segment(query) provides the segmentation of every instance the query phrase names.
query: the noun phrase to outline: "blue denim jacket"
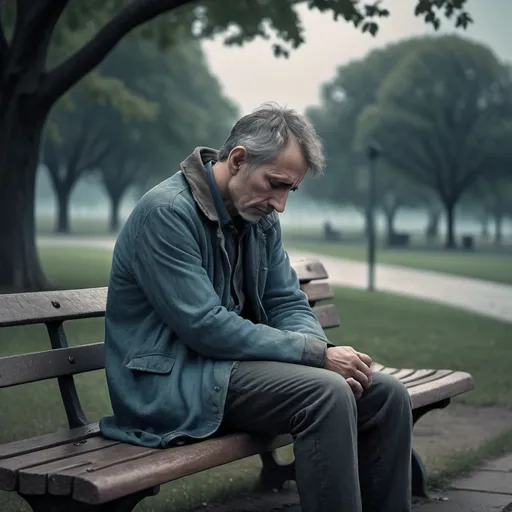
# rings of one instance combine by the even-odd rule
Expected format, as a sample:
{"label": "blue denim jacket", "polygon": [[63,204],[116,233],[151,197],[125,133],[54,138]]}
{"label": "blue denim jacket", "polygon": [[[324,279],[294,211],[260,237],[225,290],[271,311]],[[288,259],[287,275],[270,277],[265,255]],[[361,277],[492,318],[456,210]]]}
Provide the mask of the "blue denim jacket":
{"label": "blue denim jacket", "polygon": [[321,367],[325,359],[327,339],[299,286],[297,276],[283,247],[278,216],[274,213],[251,225],[245,248],[244,282],[246,297],[254,318],[248,320],[229,310],[230,289],[227,254],[204,168],[204,162],[217,159],[218,153],[210,148],[197,148],[181,165],[181,170],[149,191],[137,204],[120,232],[114,250],[108,292],[105,321],[105,367],[113,414],[100,420],[101,432],[105,437],[148,447],[164,447],[186,438],[203,438],[214,434],[221,422],[231,370],[238,360],[272,360]]}

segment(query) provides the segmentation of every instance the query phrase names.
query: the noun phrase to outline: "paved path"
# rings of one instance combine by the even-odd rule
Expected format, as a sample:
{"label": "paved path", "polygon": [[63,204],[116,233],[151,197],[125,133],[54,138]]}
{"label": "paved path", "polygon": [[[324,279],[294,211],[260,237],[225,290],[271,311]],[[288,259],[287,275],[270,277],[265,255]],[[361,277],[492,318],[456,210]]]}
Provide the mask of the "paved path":
{"label": "paved path", "polygon": [[[430,500],[418,501],[413,504],[413,512],[512,512],[512,454],[503,457],[480,468],[468,477],[457,479],[442,493],[432,495]],[[195,512],[301,512],[298,496],[295,491],[286,491],[281,493],[267,494],[253,494],[196,509]]]}
{"label": "paved path", "polygon": [[[376,266],[375,279],[376,289],[383,291],[411,296],[443,303],[502,320],[512,322],[512,286],[503,284],[428,271],[419,270],[396,266],[379,264]],[[362,262],[337,258],[308,252],[290,250],[290,259],[312,258],[319,258],[325,266],[329,276],[329,281],[334,284],[363,288],[367,287],[367,265]]]}
{"label": "paved path", "polygon": [[[376,286],[378,290],[411,296],[443,303],[512,323],[512,286],[480,280],[427,271],[411,269],[397,266],[378,264],[376,268]],[[310,257],[321,259],[328,271],[330,283],[362,288],[367,286],[367,265],[363,262],[337,258],[309,252],[290,250],[290,258],[295,259]],[[53,236],[51,237],[41,237],[37,240],[39,245],[90,247],[102,248],[112,250],[115,240],[106,237],[100,238]]]}

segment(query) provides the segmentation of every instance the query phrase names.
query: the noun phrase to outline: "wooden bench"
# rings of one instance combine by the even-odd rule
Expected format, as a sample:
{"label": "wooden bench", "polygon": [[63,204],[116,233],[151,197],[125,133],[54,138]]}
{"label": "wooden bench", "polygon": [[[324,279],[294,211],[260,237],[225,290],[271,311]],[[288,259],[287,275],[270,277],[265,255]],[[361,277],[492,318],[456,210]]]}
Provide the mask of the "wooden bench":
{"label": "wooden bench", "polygon": [[[100,435],[97,423],[89,423],[83,412],[72,375],[104,368],[103,342],[68,348],[63,321],[104,316],[107,288],[0,295],[0,327],[44,323],[50,338],[51,350],[0,358],[0,388],[57,378],[70,429],[0,445],[0,489],[16,492],[28,502],[34,511],[131,511],[144,497],[158,493],[160,484],[260,453],[263,464],[260,478],[261,488],[281,488],[285,481],[294,479],[293,463],[282,465],[277,460],[275,449],[291,443],[291,436],[259,437],[242,433],[218,436],[199,442],[167,449],[149,449],[107,440]],[[419,369],[396,369],[376,364],[374,369],[393,374],[404,382],[410,391],[415,422],[429,410],[448,406],[451,398],[473,388],[472,377],[466,373],[449,370]],[[314,305],[333,296],[324,267],[319,261],[303,261],[294,263],[302,286],[325,330],[340,324],[334,305]],[[419,456],[413,453],[413,494],[426,496],[426,475]]]}

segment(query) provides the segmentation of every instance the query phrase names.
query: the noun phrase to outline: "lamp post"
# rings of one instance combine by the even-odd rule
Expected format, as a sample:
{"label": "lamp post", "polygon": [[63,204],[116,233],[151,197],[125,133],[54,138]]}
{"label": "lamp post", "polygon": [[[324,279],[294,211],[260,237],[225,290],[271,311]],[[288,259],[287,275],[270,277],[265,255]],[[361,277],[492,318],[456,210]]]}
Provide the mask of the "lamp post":
{"label": "lamp post", "polygon": [[366,149],[366,154],[368,161],[368,178],[367,209],[368,247],[367,246],[368,256],[368,291],[375,291],[375,247],[376,243],[375,222],[376,184],[376,164],[381,152],[380,146],[375,142],[370,142]]}

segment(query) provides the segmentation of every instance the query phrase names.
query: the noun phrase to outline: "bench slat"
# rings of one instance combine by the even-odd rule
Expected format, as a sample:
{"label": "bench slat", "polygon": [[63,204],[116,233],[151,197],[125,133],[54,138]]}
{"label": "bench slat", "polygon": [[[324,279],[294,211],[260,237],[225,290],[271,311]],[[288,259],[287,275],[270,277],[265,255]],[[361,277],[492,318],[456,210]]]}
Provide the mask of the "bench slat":
{"label": "bench slat", "polygon": [[301,285],[301,288],[306,294],[310,303],[333,298],[334,295],[331,286],[326,282],[309,282]]}
{"label": "bench slat", "polygon": [[[69,320],[104,316],[107,294],[107,286],[98,288],[8,294],[0,294],[0,327]],[[328,276],[324,266],[319,260],[302,260],[291,262],[302,284],[315,280],[326,279]]]}
{"label": "bench slat", "polygon": [[340,321],[335,305],[324,305],[322,306],[317,306],[313,308],[315,314],[322,327],[325,329],[340,326]]}
{"label": "bench slat", "polygon": [[412,404],[414,409],[456,396],[474,389],[474,384],[472,376],[465,372],[458,371],[451,373],[433,381],[428,382],[409,388]]}
{"label": "bench slat", "polygon": [[416,370],[412,369],[401,369],[392,375],[403,382],[405,378],[409,377],[414,374]]}
{"label": "bench slat", "polygon": [[[0,388],[49,379],[67,375],[72,375],[104,368],[104,343],[96,343],[74,347],[10,356],[0,357]],[[315,314],[324,329],[338,326],[340,322],[338,314],[334,305],[324,305],[313,307]]]}
{"label": "bench slat", "polygon": [[[233,434],[185,446],[166,449],[152,449],[126,444],[116,444],[100,450],[85,452],[68,458],[21,469],[18,474],[20,492],[34,495],[48,493],[58,495],[69,495],[73,490],[76,498],[76,485],[81,478],[96,474],[106,475],[111,482],[115,474],[122,474],[126,467],[140,468],[145,477],[154,478],[151,473],[164,462],[168,463],[164,474],[156,478],[160,483],[173,480],[183,476],[288,444],[292,442],[291,436],[280,436],[276,438],[268,436],[252,436],[248,434]],[[99,503],[102,498],[94,493],[80,498],[88,503]],[[103,501],[113,500],[112,489],[108,489],[109,494]],[[138,483],[129,481],[130,491],[132,486],[138,488]],[[191,472],[187,467],[188,461],[195,466]],[[126,487],[122,487],[120,491],[123,496],[126,492]]]}
{"label": "bench slat", "polygon": [[405,384],[411,383],[418,380],[428,377],[436,373],[438,371],[436,370],[420,369],[422,370],[416,370],[411,376],[404,378],[400,380]]}
{"label": "bench slat", "polygon": [[104,368],[104,343],[99,343],[79,346],[11,356],[0,357],[0,388],[6,387],[68,375],[72,375]]}
{"label": "bench slat", "polygon": [[291,262],[292,266],[297,274],[298,278],[301,283],[308,282],[314,280],[328,279],[328,275],[324,266],[320,260],[308,259],[306,260],[299,260]]}
{"label": "bench slat", "polygon": [[91,438],[46,449],[33,452],[23,455],[6,459],[0,462],[0,488],[7,491],[15,490],[17,486],[17,475],[20,470],[31,467],[54,462],[60,467],[67,466],[69,458],[81,453],[86,453],[96,451],[120,443],[98,436]]}
{"label": "bench slat", "polygon": [[386,367],[384,367],[378,371],[388,374],[393,375],[399,372],[401,370],[397,368]]}
{"label": "bench slat", "polygon": [[433,374],[426,376],[407,383],[405,384],[409,388],[413,388],[413,387],[428,383],[438,381],[445,378],[454,373],[454,370],[436,370]]}
{"label": "bench slat", "polygon": [[106,302],[107,287],[100,288],[24,293],[0,295],[0,327],[68,320],[103,316]]}
{"label": "bench slat", "polygon": [[214,439],[210,439],[198,444],[173,448],[169,451],[161,450],[145,458],[127,462],[113,466],[104,467],[93,465],[74,478],[73,487],[73,498],[90,503],[101,503],[112,500],[125,494],[127,486],[135,486],[133,490],[140,490],[153,487],[158,482],[175,480],[179,478],[250,456],[269,451],[290,444],[292,440],[291,436],[285,435],[272,438],[268,437],[252,436],[245,434],[234,434]]}
{"label": "bench slat", "polygon": [[97,422],[83,427],[79,427],[71,430],[66,429],[61,431],[34,437],[27,439],[15,441],[6,444],[0,445],[0,466],[3,460],[15,456],[19,456],[39,450],[50,448],[72,442],[77,442],[95,436],[99,434],[99,426]]}
{"label": "bench slat", "polygon": [[60,495],[68,495],[72,493],[73,476],[84,471],[88,472],[93,464],[101,465],[126,462],[132,460],[138,460],[153,454],[160,450],[121,443],[113,443],[100,449],[81,453],[77,452],[64,459],[45,462],[42,458],[40,464],[20,469],[18,475],[20,492],[34,495],[48,493]]}

